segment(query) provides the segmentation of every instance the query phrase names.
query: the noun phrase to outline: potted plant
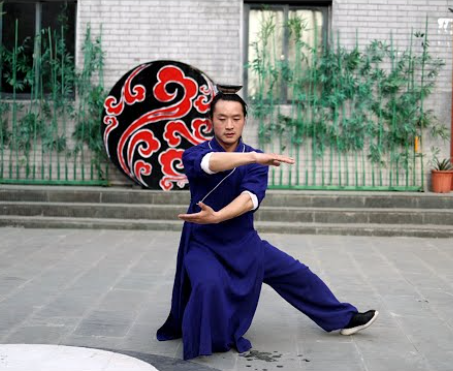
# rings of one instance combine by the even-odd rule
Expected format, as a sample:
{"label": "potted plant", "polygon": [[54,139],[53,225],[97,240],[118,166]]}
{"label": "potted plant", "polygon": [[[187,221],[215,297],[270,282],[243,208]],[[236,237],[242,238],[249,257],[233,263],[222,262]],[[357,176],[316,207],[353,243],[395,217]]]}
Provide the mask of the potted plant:
{"label": "potted plant", "polygon": [[440,193],[449,193],[452,187],[453,167],[449,159],[445,159],[441,160],[435,158],[435,164],[432,170],[432,188],[433,192]]}

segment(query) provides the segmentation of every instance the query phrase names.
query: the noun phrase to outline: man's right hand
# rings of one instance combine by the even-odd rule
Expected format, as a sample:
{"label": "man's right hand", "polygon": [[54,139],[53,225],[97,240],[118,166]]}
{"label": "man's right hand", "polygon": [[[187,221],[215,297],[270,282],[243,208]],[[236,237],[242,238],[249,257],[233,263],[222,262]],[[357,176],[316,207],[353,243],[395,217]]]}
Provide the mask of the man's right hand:
{"label": "man's right hand", "polygon": [[295,160],[291,157],[290,157],[284,155],[274,154],[260,153],[254,152],[256,163],[263,165],[270,166],[280,166],[281,163],[294,164]]}

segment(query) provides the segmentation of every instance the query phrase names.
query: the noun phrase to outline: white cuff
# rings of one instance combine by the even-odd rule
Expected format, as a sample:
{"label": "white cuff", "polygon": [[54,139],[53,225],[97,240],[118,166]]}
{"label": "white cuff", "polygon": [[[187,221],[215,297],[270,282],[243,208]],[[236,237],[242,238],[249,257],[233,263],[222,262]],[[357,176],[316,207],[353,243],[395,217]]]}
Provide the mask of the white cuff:
{"label": "white cuff", "polygon": [[245,193],[250,195],[253,205],[253,209],[251,210],[255,210],[257,209],[259,205],[257,197],[255,194],[249,191],[244,191],[241,193]]}
{"label": "white cuff", "polygon": [[201,165],[202,170],[206,173],[210,175],[214,174],[217,172],[213,172],[210,168],[209,166],[210,158],[213,153],[214,152],[209,152],[211,153],[208,153],[202,158]]}

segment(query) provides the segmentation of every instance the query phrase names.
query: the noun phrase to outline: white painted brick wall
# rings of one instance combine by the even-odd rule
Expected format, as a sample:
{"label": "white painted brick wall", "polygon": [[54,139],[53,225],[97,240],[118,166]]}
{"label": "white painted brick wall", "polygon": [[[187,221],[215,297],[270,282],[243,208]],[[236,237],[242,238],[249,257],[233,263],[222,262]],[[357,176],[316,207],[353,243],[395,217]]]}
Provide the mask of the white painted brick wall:
{"label": "white painted brick wall", "polygon": [[[453,1],[447,0],[334,0],[332,7],[332,29],[340,32],[343,45],[354,46],[357,28],[359,33],[359,46],[364,47],[373,39],[390,40],[389,34],[392,30],[395,44],[398,49],[402,51],[406,49],[410,42],[411,29],[424,32],[426,20],[428,18],[428,31],[430,46],[429,50],[434,58],[442,58],[446,63],[438,77],[435,92],[426,100],[426,109],[433,109],[439,120],[450,128],[451,97],[452,85],[452,42],[453,36],[452,32],[453,14],[447,9],[453,6]],[[430,159],[430,148],[435,145],[440,149],[443,157],[449,157],[449,142],[443,142],[439,140],[433,140],[425,134],[423,150]],[[444,29],[442,19],[450,20]],[[428,173],[429,167],[425,171]],[[428,179],[430,174],[426,174]]]}
{"label": "white painted brick wall", "polygon": [[[98,34],[101,23],[103,30],[103,44],[106,59],[105,74],[105,83],[108,90],[125,73],[138,64],[153,60],[174,59],[196,66],[210,76],[214,81],[233,84],[242,82],[244,60],[243,55],[243,0],[237,0],[103,0],[78,0],[77,63],[81,64],[81,49],[86,25],[90,23],[94,34]],[[445,59],[446,64],[438,78],[436,90],[427,103],[427,108],[433,108],[441,121],[450,126],[451,79],[452,67],[452,33],[453,13],[449,12],[448,7],[453,7],[453,0],[333,0],[331,23],[332,30],[340,32],[342,44],[350,47],[355,45],[356,29],[359,33],[359,46],[364,47],[373,39],[389,40],[390,29],[393,33],[395,44],[401,51],[407,47],[410,39],[411,29],[424,31],[426,16],[429,23],[430,50],[433,56]],[[251,121],[246,128],[245,137],[253,145],[257,144],[257,126]],[[449,144],[437,143],[446,157],[449,151]],[[439,23],[441,19],[452,19],[445,28]],[[433,143],[427,141],[424,149]]]}
{"label": "white painted brick wall", "polygon": [[105,72],[105,83],[108,89],[124,74],[136,65],[153,60],[166,59],[174,59],[193,65],[202,70],[216,81],[227,83],[239,83],[242,78],[242,73],[238,73],[242,67],[241,35],[242,19],[242,1],[238,0],[223,1],[219,0],[172,0],[168,1],[146,0],[124,0],[120,1],[102,0],[79,0],[78,5],[78,30],[77,34],[78,50],[77,61],[79,65],[82,63],[80,47],[83,42],[84,32],[89,22],[94,33],[98,32],[102,22],[103,31],[103,44],[106,59]]}

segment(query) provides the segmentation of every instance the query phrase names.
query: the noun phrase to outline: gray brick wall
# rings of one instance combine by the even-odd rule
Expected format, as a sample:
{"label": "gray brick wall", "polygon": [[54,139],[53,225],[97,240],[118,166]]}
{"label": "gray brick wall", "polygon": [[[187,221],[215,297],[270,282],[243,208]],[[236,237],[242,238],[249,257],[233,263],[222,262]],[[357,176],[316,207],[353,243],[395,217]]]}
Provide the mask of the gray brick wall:
{"label": "gray brick wall", "polygon": [[[216,82],[237,83],[242,81],[244,60],[243,55],[243,0],[104,0],[78,0],[77,62],[81,63],[81,46],[86,26],[90,22],[94,34],[98,33],[101,25],[103,29],[103,46],[106,53],[105,84],[108,89],[127,71],[140,63],[160,59],[174,59],[193,65],[205,72]],[[431,49],[433,56],[445,59],[446,65],[438,78],[438,83],[434,93],[427,103],[427,108],[433,108],[441,121],[450,126],[450,117],[452,58],[452,33],[453,13],[448,12],[448,6],[453,7],[453,1],[441,0],[334,0],[331,9],[331,27],[333,32],[340,31],[343,46],[354,46],[357,29],[361,48],[374,39],[388,40],[392,29],[396,46],[403,51],[409,44],[411,29],[424,31],[426,17],[428,17]],[[252,145],[256,145],[256,125],[250,121],[245,134]],[[425,152],[433,143],[440,147],[444,155],[448,155],[449,143],[425,141]]]}
{"label": "gray brick wall", "polygon": [[[236,83],[241,80],[242,56],[241,32],[242,22],[242,0],[204,0],[200,1],[184,0],[159,1],[155,0],[80,0],[78,4],[78,45],[82,45],[85,27],[89,22],[94,33],[98,33],[101,23],[103,30],[103,46],[106,53],[105,80],[106,86],[110,87],[125,73],[136,65],[153,60],[166,59],[178,60],[193,65],[202,70],[217,82]],[[77,61],[81,63],[80,47]]]}
{"label": "gray brick wall", "polygon": [[[410,43],[411,28],[415,31],[425,31],[426,20],[428,20],[429,49],[432,56],[444,59],[446,63],[437,79],[437,85],[432,95],[427,99],[426,108],[433,110],[440,121],[450,127],[451,98],[452,84],[452,35],[453,14],[448,10],[448,6],[453,8],[453,1],[439,0],[334,0],[332,7],[332,29],[340,32],[342,43],[346,46],[351,46],[355,44],[357,29],[359,36],[358,45],[364,48],[372,39],[390,40],[390,31],[392,31],[395,45],[401,51],[405,50]],[[431,157],[430,149],[433,145],[439,148],[443,156],[449,156],[449,143],[432,139],[426,132],[424,140],[423,150],[427,155],[427,159]],[[429,166],[425,169],[429,172]]]}
{"label": "gray brick wall", "polygon": [[395,46],[403,50],[409,45],[411,29],[425,31],[426,17],[428,21],[428,29],[430,44],[430,49],[434,56],[441,57],[447,61],[447,65],[439,79],[437,92],[451,91],[451,63],[452,43],[451,22],[448,23],[446,28],[443,27],[446,19],[453,20],[453,14],[448,10],[448,6],[453,7],[453,1],[441,0],[434,1],[416,0],[357,0],[351,1],[335,0],[332,7],[332,28],[339,31],[344,45],[354,45],[355,41],[356,29],[359,33],[359,45],[363,46],[373,39],[389,40],[390,31],[393,31]]}

